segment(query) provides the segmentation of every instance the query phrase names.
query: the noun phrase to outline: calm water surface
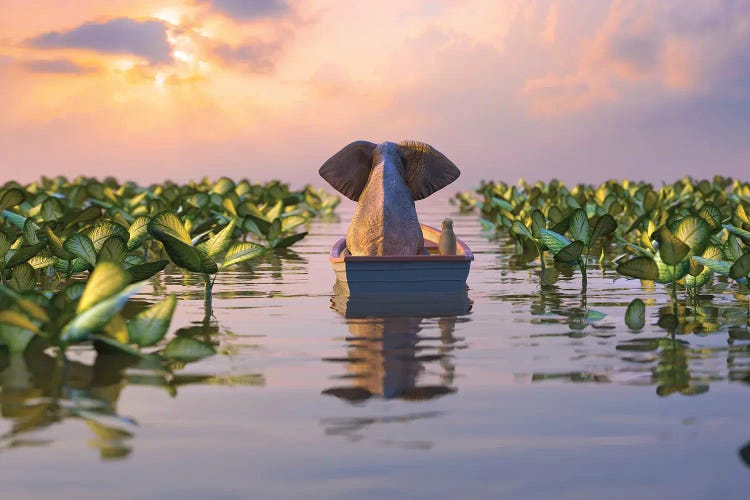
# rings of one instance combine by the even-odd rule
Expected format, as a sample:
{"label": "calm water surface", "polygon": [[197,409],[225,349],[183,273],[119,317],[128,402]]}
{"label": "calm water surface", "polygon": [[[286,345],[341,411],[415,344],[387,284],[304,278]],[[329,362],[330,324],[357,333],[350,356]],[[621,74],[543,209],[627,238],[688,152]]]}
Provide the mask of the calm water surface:
{"label": "calm water surface", "polygon": [[[334,293],[334,277],[326,256],[332,242],[345,232],[352,206],[341,207],[339,220],[312,222],[309,236],[285,254],[266,257],[256,265],[218,275],[212,320],[203,323],[202,289],[198,277],[172,272],[151,283],[138,298],[142,306],[174,291],[181,299],[170,331],[212,341],[221,354],[168,371],[146,360],[138,365],[81,349],[64,370],[44,351],[17,357],[0,356],[0,497],[56,497],[267,498],[274,497],[553,498],[748,498],[750,487],[749,448],[750,437],[750,339],[738,298],[722,283],[715,283],[697,309],[681,310],[683,325],[674,342],[657,321],[669,302],[665,287],[642,288],[639,282],[619,277],[611,270],[590,269],[587,300],[580,295],[580,275],[565,269],[542,276],[537,264],[517,262],[510,242],[482,237],[476,216],[457,216],[443,198],[418,203],[421,221],[438,227],[443,216],[453,215],[456,231],[475,251],[467,296],[395,303],[350,300]],[[637,296],[647,302],[647,326],[634,333],[623,322],[626,305]]]}

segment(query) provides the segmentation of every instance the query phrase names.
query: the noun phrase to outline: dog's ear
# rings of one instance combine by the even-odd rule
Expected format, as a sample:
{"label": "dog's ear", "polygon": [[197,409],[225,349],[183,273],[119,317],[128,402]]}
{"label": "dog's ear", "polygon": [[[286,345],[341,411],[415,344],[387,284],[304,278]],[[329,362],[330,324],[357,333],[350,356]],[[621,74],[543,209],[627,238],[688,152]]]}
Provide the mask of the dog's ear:
{"label": "dog's ear", "polygon": [[334,155],[321,166],[319,173],[331,186],[344,195],[354,201],[358,201],[359,197],[367,184],[372,166],[373,154],[376,144],[366,141],[356,141],[346,146]]}
{"label": "dog's ear", "polygon": [[403,159],[405,181],[412,194],[414,200],[420,200],[443,188],[458,178],[460,174],[459,169],[446,157],[430,145],[414,141],[403,141],[398,144]]}

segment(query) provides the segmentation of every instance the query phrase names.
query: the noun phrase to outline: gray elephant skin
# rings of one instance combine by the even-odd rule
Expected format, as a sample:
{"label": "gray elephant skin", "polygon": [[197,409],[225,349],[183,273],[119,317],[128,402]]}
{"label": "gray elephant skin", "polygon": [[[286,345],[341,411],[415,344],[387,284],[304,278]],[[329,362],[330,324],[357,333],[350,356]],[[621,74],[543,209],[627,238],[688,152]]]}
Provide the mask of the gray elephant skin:
{"label": "gray elephant skin", "polygon": [[358,202],[346,236],[347,249],[353,256],[418,255],[423,249],[423,238],[415,207],[414,201],[423,199],[454,181],[460,175],[460,171],[449,159],[429,145],[415,141],[387,142],[376,144],[365,141],[356,141],[346,146],[322,165],[318,173],[338,191],[352,200]]}

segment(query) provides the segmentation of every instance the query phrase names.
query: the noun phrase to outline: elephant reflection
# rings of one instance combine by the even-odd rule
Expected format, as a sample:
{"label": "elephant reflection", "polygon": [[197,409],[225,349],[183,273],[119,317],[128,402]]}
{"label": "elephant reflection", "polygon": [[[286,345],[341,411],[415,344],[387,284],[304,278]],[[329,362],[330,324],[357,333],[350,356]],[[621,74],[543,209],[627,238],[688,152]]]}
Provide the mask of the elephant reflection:
{"label": "elephant reflection", "polygon": [[[439,297],[436,301],[422,300],[414,302],[400,300],[396,303],[380,302],[337,295],[333,300],[333,308],[346,317],[347,326],[350,334],[347,338],[347,355],[342,358],[328,358],[324,361],[345,363],[348,374],[341,379],[352,380],[352,385],[328,388],[322,392],[353,402],[360,402],[374,396],[412,400],[425,400],[452,393],[458,390],[453,386],[455,371],[451,354],[459,345],[453,333],[459,316],[468,313],[471,305],[465,292],[457,296]],[[429,321],[434,321],[435,316],[440,337],[425,337],[420,334]],[[424,383],[425,378],[438,376],[432,383]],[[379,309],[380,315],[374,314]]]}

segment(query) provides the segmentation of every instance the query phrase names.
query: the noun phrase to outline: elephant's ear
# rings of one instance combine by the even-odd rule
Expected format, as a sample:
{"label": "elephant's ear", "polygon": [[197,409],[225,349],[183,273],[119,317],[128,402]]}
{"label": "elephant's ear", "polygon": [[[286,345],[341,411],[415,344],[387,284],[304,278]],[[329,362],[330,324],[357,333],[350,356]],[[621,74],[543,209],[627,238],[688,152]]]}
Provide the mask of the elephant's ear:
{"label": "elephant's ear", "polygon": [[414,141],[403,141],[398,144],[403,158],[405,172],[404,176],[407,185],[412,194],[414,200],[420,200],[443,188],[458,178],[460,174],[459,169],[444,155],[429,145]]}
{"label": "elephant's ear", "polygon": [[358,201],[360,195],[368,181],[371,169],[375,144],[367,141],[356,141],[346,146],[323,164],[319,170],[319,174],[338,191],[354,201]]}

